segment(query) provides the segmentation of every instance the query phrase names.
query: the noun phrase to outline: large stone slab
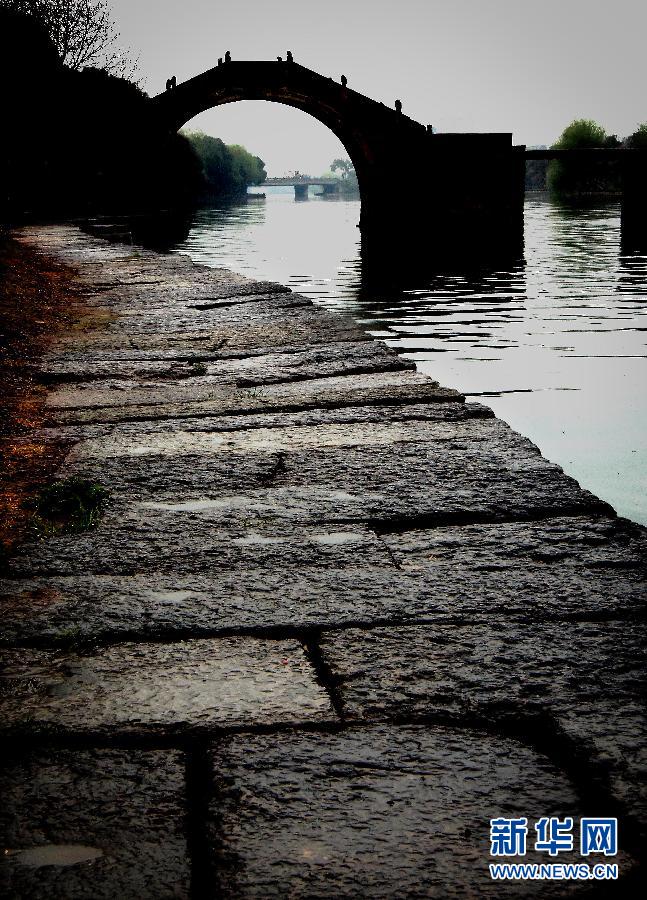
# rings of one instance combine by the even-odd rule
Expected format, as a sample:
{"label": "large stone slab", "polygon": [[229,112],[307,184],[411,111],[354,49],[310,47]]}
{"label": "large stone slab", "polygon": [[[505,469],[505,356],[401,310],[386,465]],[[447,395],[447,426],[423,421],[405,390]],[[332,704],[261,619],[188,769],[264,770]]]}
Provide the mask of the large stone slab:
{"label": "large stone slab", "polygon": [[[457,497],[451,493],[451,484],[438,484],[422,499],[414,482],[385,483],[379,491],[358,476],[356,484],[272,486],[238,494],[224,492],[219,496],[190,497],[179,500],[146,500],[130,507],[113,501],[98,527],[82,534],[53,537],[23,546],[19,555],[11,561],[9,570],[13,577],[91,571],[126,575],[159,567],[164,571],[195,571],[200,538],[205,535],[207,554],[203,562],[220,568],[218,546],[210,532],[243,527],[253,532],[268,528],[321,527],[336,532],[339,526],[369,524],[370,529],[388,528],[401,521],[424,519],[441,522],[481,516],[504,521],[514,516],[559,515],[596,509],[595,499],[567,477],[531,478],[525,473],[508,474],[492,484],[485,473],[465,479]],[[183,549],[188,550],[184,561],[175,553]],[[387,555],[377,550],[380,559]]]}
{"label": "large stone slab", "polygon": [[610,621],[537,623],[528,629],[506,620],[487,623],[448,624],[363,631],[353,629],[323,636],[322,651],[343,702],[344,713],[348,718],[372,720],[376,717],[446,715],[518,720],[541,713],[550,717],[573,741],[573,747],[585,748],[595,766],[610,769],[614,793],[647,829],[647,711],[644,687],[647,664],[647,625],[643,622]]}
{"label": "large stone slab", "polygon": [[[536,463],[540,455],[534,443],[516,433],[500,420],[488,417],[448,419],[438,418],[400,421],[330,422],[323,424],[310,424],[306,421],[297,425],[264,427],[264,418],[257,419],[255,428],[219,432],[217,419],[212,430],[197,427],[183,428],[177,422],[172,432],[157,430],[143,422],[140,430],[134,425],[116,426],[95,439],[89,438],[78,444],[65,460],[67,468],[83,463],[109,465],[104,461],[118,456],[120,465],[127,466],[129,457],[145,457],[191,455],[220,456],[227,454],[282,453],[289,464],[289,454],[297,451],[360,450],[378,447],[390,449],[395,456],[407,451],[407,457],[432,451],[439,455],[451,452],[499,455],[512,459],[520,465],[526,462]],[[341,455],[339,468],[343,468],[344,460],[353,458],[349,455]]]}
{"label": "large stone slab", "polygon": [[602,621],[614,616],[644,615],[646,599],[643,580],[630,571],[594,570],[572,566],[548,572],[545,566],[478,572],[448,566],[438,567],[433,575],[411,575],[394,568],[388,556],[377,563],[372,553],[347,559],[345,568],[336,568],[355,545],[327,546],[310,548],[318,565],[302,566],[307,547],[301,547],[299,561],[290,567],[275,565],[286,545],[231,546],[216,574],[151,571],[127,576],[90,574],[41,576],[0,582],[0,608],[3,641],[35,643],[112,638],[144,639],[161,635],[201,636],[247,630],[273,633],[324,627],[435,622],[456,623],[504,616],[517,622],[520,629],[538,621],[588,617]]}
{"label": "large stone slab", "polygon": [[392,405],[354,406],[335,408],[319,408],[291,411],[250,413],[240,415],[187,417],[116,423],[92,423],[43,428],[41,432],[45,439],[60,440],[63,436],[70,441],[82,441],[113,436],[117,438],[135,437],[147,434],[167,434],[176,431],[208,432],[225,431],[244,431],[262,428],[278,428],[334,424],[411,422],[416,421],[460,422],[477,418],[494,418],[492,410],[480,404],[451,402]]}
{"label": "large stone slab", "polygon": [[186,837],[185,761],[182,754],[174,751],[87,750],[83,749],[14,753],[5,744],[5,761],[1,778],[0,828],[4,853],[0,865],[0,887],[3,897],[36,900],[114,900],[119,897],[125,900],[183,900],[190,897],[190,874]]}
{"label": "large stone slab", "polygon": [[641,676],[647,657],[645,623],[618,621],[596,622],[540,622],[527,629],[514,622],[499,621],[487,623],[445,624],[364,630],[353,629],[323,635],[322,651],[343,695],[346,715],[356,718],[444,711],[458,713],[476,709],[536,706],[552,710],[598,700],[636,697],[642,690]]}
{"label": "large stone slab", "polygon": [[[122,498],[130,503],[142,500],[173,501],[178,498],[216,498],[266,487],[302,485],[306,469],[306,481],[347,488],[366,481],[368,490],[382,487],[387,505],[393,481],[400,484],[424,476],[429,485],[441,481],[436,473],[470,465],[478,479],[480,467],[489,474],[493,467],[515,471],[548,467],[560,487],[566,480],[561,470],[542,461],[535,447],[494,418],[461,422],[432,422],[356,423],[280,428],[258,428],[236,432],[176,431],[155,433],[117,432],[79,443],[68,455],[60,477],[78,476],[106,486],[113,499]],[[375,479],[375,469],[383,465],[384,478]],[[456,493],[455,476],[447,488]],[[569,480],[572,497],[577,484]]]}
{"label": "large stone slab", "polygon": [[4,650],[0,657],[3,668],[4,705],[2,726],[6,731],[30,734],[34,732],[110,734],[148,731],[179,732],[268,724],[300,722],[326,722],[334,719],[327,694],[316,682],[315,672],[306,659],[301,645],[293,640],[264,640],[248,638],[224,638],[217,640],[194,640],[170,644],[130,643],[90,649],[83,653],[66,651]]}
{"label": "large stone slab", "polygon": [[[101,333],[93,336],[103,345],[119,348],[130,335],[130,346],[135,341],[145,347],[165,337],[174,340],[178,338],[193,339],[212,336],[214,332],[223,329],[228,332],[237,325],[262,327],[283,319],[298,328],[331,328],[331,314],[314,307],[305,297],[291,293],[281,293],[274,295],[258,295],[244,304],[232,302],[202,309],[178,301],[177,293],[173,303],[161,298],[155,306],[139,304],[136,295],[130,303],[125,297],[121,304],[88,304],[86,314],[81,313],[76,324],[76,331],[91,331],[87,327],[102,311],[104,320]],[[171,282],[165,289],[171,296],[175,291]]]}
{"label": "large stone slab", "polygon": [[237,631],[290,631],[326,624],[356,624],[363,621],[383,622],[394,616],[399,619],[420,614],[422,608],[412,579],[402,579],[395,570],[352,567],[340,569],[322,567],[317,569],[242,570],[210,577],[202,573],[183,575],[154,572],[131,576],[57,576],[0,582],[0,613],[3,623],[2,636],[4,643],[84,641],[118,636],[142,638],[173,634],[183,637]]}
{"label": "large stone slab", "polygon": [[191,519],[157,511],[140,516],[117,513],[101,527],[81,534],[62,536],[26,546],[10,567],[11,574],[42,573],[69,575],[97,574],[128,575],[146,572],[179,576],[190,573],[207,576],[219,573],[255,569],[257,580],[262,580],[264,571],[283,572],[286,581],[300,568],[343,568],[364,569],[394,565],[387,547],[367,527],[359,525],[296,527],[289,523],[275,527],[258,522],[258,527],[246,527],[243,521],[237,527],[219,528],[207,519]]}
{"label": "large stone slab", "polygon": [[466,567],[479,572],[500,570],[508,572],[511,566],[523,567],[542,566],[548,571],[557,570],[561,572],[570,565],[626,569],[634,568],[644,573],[647,566],[647,530],[625,519],[577,516],[568,518],[556,517],[544,521],[483,523],[467,524],[459,527],[405,530],[400,533],[384,533],[383,538],[400,566],[408,571],[433,573],[437,566],[446,565]]}
{"label": "large stone slab", "polygon": [[[319,459],[308,459],[305,453],[287,478],[279,475],[270,487],[238,493],[226,493],[213,497],[210,491],[180,499],[158,499],[142,502],[139,510],[120,510],[124,523],[140,521],[147,515],[168,515],[169,523],[174,519],[179,527],[198,517],[222,526],[234,525],[242,519],[248,524],[288,521],[305,524],[346,524],[350,522],[367,522],[380,530],[422,521],[429,525],[484,519],[502,521],[517,518],[608,512],[609,507],[578,487],[576,482],[555,468],[539,466],[515,472],[499,468],[496,460],[450,458],[426,469],[424,457],[399,471],[393,462],[382,480],[379,466],[385,455],[367,451],[348,452],[349,467],[325,471],[327,460],[320,454],[311,454]],[[420,493],[420,483],[426,484],[426,492]]]}
{"label": "large stone slab", "polygon": [[[573,784],[552,762],[532,749],[506,737],[469,729],[379,726],[332,735],[295,733],[267,736],[239,736],[223,743],[212,754],[217,789],[211,806],[212,896],[231,898],[284,897],[386,898],[545,897],[563,897],[578,894],[578,883],[558,882],[492,882],[489,876],[489,818],[527,816],[532,824],[542,815],[572,816],[576,822],[581,808]],[[546,862],[546,856],[530,848],[524,862]],[[581,861],[575,853],[560,854],[559,861]]]}
{"label": "large stone slab", "polygon": [[[212,378],[232,380],[240,384],[244,382],[251,386],[275,382],[337,376],[346,374],[415,369],[414,364],[405,360],[380,342],[355,341],[334,343],[316,348],[305,348],[291,352],[288,347],[284,352],[259,353],[243,358],[206,360],[200,364],[200,371]],[[196,362],[168,359],[120,359],[109,353],[84,357],[77,354],[63,355],[46,360],[43,365],[41,377],[48,382],[81,382],[107,378],[120,380],[174,378],[196,378]]]}
{"label": "large stone slab", "polygon": [[284,384],[271,384],[261,387],[243,386],[199,378],[189,385],[188,381],[151,383],[144,387],[134,383],[117,383],[107,385],[65,386],[57,389],[48,396],[47,410],[54,421],[65,424],[155,419],[173,417],[207,415],[211,416],[351,406],[462,401],[463,397],[455,391],[440,387],[437,382],[407,372],[379,373],[316,379]]}
{"label": "large stone slab", "polygon": [[145,352],[171,350],[177,353],[189,351],[193,353],[228,350],[246,354],[252,349],[290,347],[304,347],[341,341],[369,341],[368,335],[350,320],[302,306],[296,302],[288,309],[282,308],[279,315],[274,300],[247,304],[241,309],[230,306],[223,309],[204,312],[194,311],[185,324],[168,313],[166,319],[159,315],[128,315],[119,305],[115,307],[113,317],[103,317],[101,329],[89,327],[92,318],[71,334],[60,338],[52,344],[53,352],[64,352],[71,347],[103,353],[113,351],[120,353],[133,347]]}

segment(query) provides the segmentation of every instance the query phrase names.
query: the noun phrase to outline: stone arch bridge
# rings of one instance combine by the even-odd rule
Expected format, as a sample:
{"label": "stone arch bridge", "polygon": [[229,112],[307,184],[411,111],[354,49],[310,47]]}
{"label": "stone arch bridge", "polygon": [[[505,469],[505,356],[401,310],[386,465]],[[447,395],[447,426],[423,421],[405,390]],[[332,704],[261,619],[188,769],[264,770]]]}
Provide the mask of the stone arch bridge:
{"label": "stone arch bridge", "polygon": [[294,62],[270,61],[233,61],[219,65],[151,99],[151,105],[162,129],[177,130],[198,114],[215,106],[246,100],[264,100],[292,106],[318,119],[339,138],[355,168],[361,196],[361,227],[363,248],[386,246],[400,250],[404,244],[432,259],[439,254],[500,250],[514,254],[521,251],[523,240],[523,208],[526,147],[513,145],[510,133],[468,134],[437,134],[404,114]]}

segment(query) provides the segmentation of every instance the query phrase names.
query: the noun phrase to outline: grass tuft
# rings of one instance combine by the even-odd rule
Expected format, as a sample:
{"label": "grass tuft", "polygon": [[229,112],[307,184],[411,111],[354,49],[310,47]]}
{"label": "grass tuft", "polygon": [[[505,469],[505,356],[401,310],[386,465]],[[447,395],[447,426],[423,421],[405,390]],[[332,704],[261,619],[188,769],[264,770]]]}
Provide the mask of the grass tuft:
{"label": "grass tuft", "polygon": [[64,533],[75,533],[94,528],[98,523],[102,509],[109,495],[108,491],[101,485],[79,477],[73,477],[56,481],[42,489],[33,503],[35,514],[32,521],[32,526],[42,538],[52,537]]}

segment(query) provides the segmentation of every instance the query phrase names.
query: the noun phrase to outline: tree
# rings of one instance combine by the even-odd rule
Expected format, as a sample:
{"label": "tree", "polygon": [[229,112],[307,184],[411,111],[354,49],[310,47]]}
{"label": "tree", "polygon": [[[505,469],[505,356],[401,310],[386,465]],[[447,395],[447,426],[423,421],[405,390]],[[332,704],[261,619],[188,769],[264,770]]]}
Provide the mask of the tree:
{"label": "tree", "polygon": [[345,179],[355,174],[353,166],[349,159],[336,158],[331,164],[330,168],[333,173],[340,169],[342,179]]}
{"label": "tree", "polygon": [[580,119],[574,121],[565,128],[557,142],[553,145],[553,149],[570,149],[603,147],[605,143],[607,136],[605,129],[593,120]]}
{"label": "tree", "polygon": [[230,145],[227,148],[231,156],[234,172],[234,176],[240,193],[245,193],[248,185],[259,185],[266,179],[267,175],[265,170],[263,161],[258,157],[253,156],[242,145]]}
{"label": "tree", "polygon": [[61,62],[70,69],[79,70],[85,67],[95,67],[125,77],[132,77],[136,71],[137,65],[130,55],[119,49],[118,44],[119,34],[112,20],[107,0],[0,0],[0,7],[34,19],[41,25],[57,49]]}
{"label": "tree", "polygon": [[204,200],[208,201],[217,198],[233,197],[245,194],[248,186],[260,184],[266,179],[266,173],[263,161],[251,154],[241,145],[226,146],[223,141],[200,132],[185,134],[201,162],[204,185]]}
{"label": "tree", "polygon": [[341,170],[340,192],[348,197],[354,197],[359,196],[359,187],[356,173],[351,161],[346,158],[337,158],[332,162],[330,168],[332,174]]}
{"label": "tree", "polygon": [[[584,162],[581,158],[573,160],[565,159],[551,161],[547,171],[547,181],[549,189],[554,194],[575,196],[584,194],[613,192],[619,189],[619,175],[618,166],[615,161],[595,160]],[[615,135],[608,135],[603,127],[594,121],[586,119],[578,119],[569,124],[564,130],[552,149],[606,149],[618,147],[620,143]]]}
{"label": "tree", "polygon": [[627,147],[631,149],[642,149],[647,150],[647,123],[642,123],[627,139]]}

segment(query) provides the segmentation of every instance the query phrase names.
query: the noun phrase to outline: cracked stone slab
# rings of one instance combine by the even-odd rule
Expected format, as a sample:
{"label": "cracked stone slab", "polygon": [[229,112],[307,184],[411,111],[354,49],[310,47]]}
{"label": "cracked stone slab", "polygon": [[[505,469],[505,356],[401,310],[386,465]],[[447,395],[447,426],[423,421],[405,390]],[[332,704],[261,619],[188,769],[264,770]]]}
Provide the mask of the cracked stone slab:
{"label": "cracked stone slab", "polygon": [[[119,348],[127,336],[138,343],[154,340],[156,336],[194,336],[203,334],[210,335],[216,330],[222,328],[228,330],[237,325],[249,326],[253,324],[261,327],[279,320],[286,320],[286,327],[330,327],[333,323],[332,314],[313,306],[307,298],[295,293],[281,293],[275,296],[258,297],[244,304],[228,303],[216,308],[203,309],[191,308],[180,302],[160,303],[154,306],[138,304],[137,296],[122,304],[87,304],[89,319],[93,320],[99,313],[103,313],[104,325],[96,336],[101,342]],[[77,330],[83,331],[84,316],[80,314]],[[166,289],[170,296],[174,291],[171,283]]]}
{"label": "cracked stone slab", "polygon": [[123,305],[130,314],[134,311],[155,309],[168,311],[169,305],[186,309],[251,302],[257,302],[259,298],[275,300],[278,304],[293,293],[291,289],[275,282],[257,281],[224,269],[196,265],[188,257],[183,260],[179,256],[165,257],[162,270],[159,257],[150,259],[150,264],[138,267],[136,257],[132,255],[108,266],[104,264],[97,273],[85,264],[78,277],[78,290],[92,303],[99,305]]}
{"label": "cracked stone slab", "polygon": [[[118,521],[125,506],[151,500],[161,500],[171,502],[179,497],[220,497],[264,488],[274,483],[277,471],[284,465],[281,452],[252,451],[253,438],[250,437],[250,452],[214,454],[203,453],[147,454],[142,444],[143,453],[136,450],[130,456],[101,458],[93,457],[75,461],[74,450],[57,474],[59,478],[80,477],[105,486],[111,499],[104,521]],[[125,517],[126,525],[129,519],[127,511]]]}
{"label": "cracked stone slab", "polygon": [[453,566],[476,571],[501,570],[508,572],[511,566],[525,567],[543,564],[547,569],[571,565],[646,569],[647,565],[647,529],[626,520],[603,516],[598,518],[582,517],[559,518],[530,522],[477,523],[458,527],[408,530],[401,533],[384,533],[382,537],[400,566],[408,571],[425,571],[433,573],[438,566]]}
{"label": "cracked stone slab", "polygon": [[[106,465],[106,459],[120,458],[119,465],[128,465],[128,457],[154,457],[158,456],[243,454],[264,453],[282,453],[289,471],[289,454],[298,451],[341,449],[355,452],[374,447],[386,447],[399,454],[402,448],[396,445],[422,445],[412,448],[428,454],[434,450],[439,454],[451,452],[492,453],[513,456],[519,461],[536,461],[540,453],[533,443],[514,432],[501,419],[476,417],[462,420],[426,420],[355,422],[312,425],[305,423],[294,426],[264,428],[260,419],[257,427],[234,432],[219,432],[217,420],[213,430],[175,428],[172,432],[156,431],[150,427],[139,432],[132,426],[117,428],[94,439],[90,438],[80,442],[66,458],[66,467],[70,468],[84,463]],[[148,465],[154,464],[155,460],[146,460]]]}
{"label": "cracked stone slab", "polygon": [[81,273],[75,280],[76,293],[83,299],[87,308],[120,311],[129,319],[140,317],[142,323],[149,321],[155,316],[168,318],[171,313],[177,312],[183,315],[233,307],[243,309],[245,304],[272,303],[278,308],[283,307],[308,306],[308,300],[285,286],[262,282],[230,282],[211,270],[204,272],[196,271],[192,276],[190,272],[161,272],[158,267],[157,272],[133,271],[132,275],[116,276],[110,281],[95,281]]}
{"label": "cracked stone slab", "polygon": [[[212,851],[212,896],[230,898],[273,897],[406,898],[526,897],[561,897],[579,895],[578,883],[510,882],[503,888],[489,878],[489,817],[497,817],[554,815],[578,817],[581,812],[575,789],[566,774],[544,756],[512,739],[467,728],[380,726],[334,734],[294,734],[238,736],[223,742],[212,753],[215,787],[209,834]],[[530,847],[524,862],[546,862],[545,857]],[[580,862],[576,853],[566,853],[559,861]],[[630,866],[625,856],[620,865]]]}
{"label": "cracked stone slab", "polygon": [[394,565],[388,550],[373,532],[360,524],[302,528],[288,524],[278,527],[259,523],[258,527],[246,527],[243,521],[237,527],[217,528],[208,520],[193,519],[190,524],[170,515],[158,513],[136,517],[122,516],[117,510],[115,517],[98,528],[83,533],[61,536],[34,544],[27,544],[10,564],[10,572],[17,574],[38,573],[80,575],[86,573],[124,575],[146,572],[181,576],[188,573],[207,575],[255,569],[257,578],[262,579],[264,570],[283,571],[286,580],[300,567],[351,568],[361,569]]}
{"label": "cracked stone slab", "polygon": [[11,733],[37,733],[94,734],[137,733],[151,730],[174,733],[265,724],[334,721],[326,691],[316,683],[315,673],[298,642],[293,640],[266,640],[250,638],[223,638],[215,640],[200,639],[167,644],[128,643],[90,649],[84,652],[32,650],[2,650],[3,729]]}
{"label": "cracked stone slab", "polygon": [[[277,381],[304,380],[320,377],[332,377],[350,373],[415,369],[414,363],[406,361],[383,343],[362,341],[323,345],[319,347],[276,353],[261,353],[237,359],[209,360],[202,363],[209,377],[239,381],[245,380],[252,385]],[[89,357],[76,355],[53,357],[43,362],[40,375],[49,382],[80,382],[103,378],[124,379],[195,377],[195,362],[175,360],[136,359],[132,360],[116,359],[111,353]]]}
{"label": "cracked stone slab", "polygon": [[168,382],[150,383],[144,386],[128,382],[105,385],[90,383],[86,386],[65,386],[57,388],[48,395],[47,408],[48,414],[62,424],[80,422],[118,422],[133,419],[161,418],[196,415],[226,415],[245,413],[390,403],[459,402],[464,399],[458,392],[440,387],[437,382],[410,372],[381,372],[267,385],[261,387],[242,387],[205,378]]}
{"label": "cracked stone slab", "polygon": [[[85,294],[89,309],[112,311],[120,314],[111,318],[104,332],[105,340],[113,339],[118,346],[126,331],[138,336],[152,335],[156,331],[167,327],[176,333],[210,330],[221,325],[226,328],[236,324],[260,324],[280,319],[289,327],[327,326],[331,332],[340,316],[314,304],[302,295],[288,291],[271,294],[258,289],[252,281],[249,286],[257,295],[253,297],[247,295],[247,303],[235,303],[235,297],[228,297],[228,302],[198,306],[183,301],[182,290],[171,279],[154,302],[150,302],[153,295],[149,286],[129,297],[122,304],[99,301],[95,302]],[[174,301],[167,302],[167,297],[175,297]]]}
{"label": "cracked stone slab", "polygon": [[120,317],[143,325],[154,321],[154,317],[168,319],[171,313],[180,314],[182,322],[194,324],[201,320],[191,312],[214,311],[231,307],[241,310],[247,305],[271,303],[276,309],[308,306],[308,299],[278,284],[274,291],[271,284],[253,283],[246,285],[231,285],[199,277],[192,283],[189,277],[179,280],[172,276],[156,281],[137,281],[127,284],[118,283],[98,293],[90,286],[80,292],[90,308],[111,310],[124,314]]}
{"label": "cracked stone slab", "polygon": [[172,358],[191,356],[220,358],[265,353],[270,349],[303,348],[329,344],[336,341],[344,342],[370,341],[365,333],[351,322],[343,320],[333,328],[320,322],[301,322],[298,327],[293,325],[288,333],[279,321],[264,320],[260,321],[231,323],[227,327],[223,324],[216,327],[179,330],[161,326],[134,334],[132,329],[128,331],[110,332],[107,328],[59,337],[52,342],[51,348],[53,353],[67,354],[73,350],[88,353],[114,353],[116,358]]}
{"label": "cracked stone slab", "polygon": [[5,745],[5,761],[0,779],[2,799],[0,818],[4,856],[0,864],[0,888],[4,897],[37,900],[79,900],[90,897],[102,900],[125,898],[189,900],[190,874],[185,832],[186,810],[183,755],[174,751],[87,750],[83,749],[13,753]]}
{"label": "cracked stone slab", "polygon": [[339,516],[354,516],[353,507],[362,508],[371,520],[431,517],[440,525],[444,516],[462,516],[466,519],[505,519],[513,517],[535,517],[548,511],[555,515],[577,513],[614,513],[609,506],[584,489],[558,466],[545,460],[534,445],[510,432],[510,440],[483,442],[449,441],[443,446],[433,442],[401,443],[394,447],[367,446],[337,451],[297,451],[285,457],[285,471],[275,482],[276,488],[317,492],[323,496],[334,491],[338,493]]}
{"label": "cracked stone slab", "polygon": [[[123,337],[129,331],[140,336],[150,335],[156,329],[178,333],[209,329],[226,318],[229,325],[236,314],[240,317],[244,308],[262,310],[266,319],[268,307],[278,315],[283,311],[310,307],[307,298],[288,292],[283,293],[246,295],[238,304],[236,296],[220,300],[218,311],[214,308],[207,312],[192,310],[187,302],[192,296],[191,285],[181,286],[174,283],[171,277],[162,292],[157,292],[147,284],[141,286],[134,284],[108,297],[89,293],[79,286],[78,279],[74,283],[75,293],[80,302],[69,321],[70,332],[85,341],[93,339],[102,340],[107,351],[104,356],[123,348]],[[73,345],[68,344],[70,335],[60,334],[52,345],[56,357],[64,346],[73,353]],[[86,364],[90,368],[93,362],[87,359]],[[224,315],[217,315],[221,309]]]}
{"label": "cracked stone slab", "polygon": [[167,434],[176,431],[206,432],[225,431],[249,431],[261,428],[279,428],[334,424],[383,423],[421,421],[454,422],[494,417],[494,413],[489,407],[474,403],[448,402],[441,403],[392,405],[310,409],[272,413],[255,413],[227,416],[193,418],[189,417],[116,423],[94,423],[42,428],[39,433],[45,438],[54,440],[67,439],[75,442],[108,438],[123,439],[145,435]]}
{"label": "cracked stone slab", "polygon": [[[417,484],[405,481],[388,484],[378,491],[358,485],[355,493],[345,486],[271,487],[217,497],[200,497],[176,501],[146,500],[129,507],[113,501],[97,527],[85,533],[59,536],[24,545],[8,565],[12,577],[94,571],[117,574],[129,574],[155,568],[157,559],[165,571],[192,571],[200,564],[199,539],[205,535],[207,552],[203,563],[211,562],[218,570],[220,552],[217,540],[210,537],[210,531],[244,527],[252,531],[267,527],[282,528],[284,523],[294,527],[320,527],[336,530],[340,526],[368,524],[372,531],[382,520],[391,521],[410,516],[436,517],[440,520],[479,513],[504,520],[514,514],[525,516],[530,512],[562,514],[573,509],[578,511],[596,510],[595,501],[570,480],[530,478],[522,473],[514,473],[492,485],[484,478],[463,481],[463,489],[457,497],[451,494],[451,484],[430,488],[428,496],[421,499]],[[376,549],[379,560],[389,555],[384,544],[384,551]],[[186,553],[183,560],[176,551],[184,549]]]}
{"label": "cracked stone slab", "polygon": [[[411,462],[418,478],[426,460],[424,475],[428,482],[439,481],[436,469],[460,466],[463,460],[471,467],[508,465],[507,458],[514,456],[516,469],[544,464],[532,442],[522,439],[497,419],[477,419],[460,422],[351,423],[221,432],[194,431],[152,432],[118,431],[78,443],[68,454],[58,477],[80,477],[105,485],[114,499],[122,497],[129,503],[147,500],[173,501],[179,496],[187,498],[218,498],[274,485],[287,486],[303,483],[302,469],[313,470],[330,486],[350,487],[349,476],[355,484],[367,480],[369,489],[375,489],[376,454],[383,458],[384,478],[381,486],[388,494],[391,480],[407,481]],[[552,467],[557,479],[564,479],[560,468]],[[402,458],[402,466],[394,473],[394,462]]]}
{"label": "cracked stone slab", "polygon": [[[644,615],[646,599],[643,581],[631,572],[592,570],[573,566],[548,572],[546,566],[479,572],[443,566],[430,577],[403,573],[382,560],[382,567],[367,565],[362,553],[341,569],[336,548],[312,548],[321,552],[319,567],[297,565],[269,567],[278,559],[279,549],[271,545],[260,548],[248,567],[234,568],[248,559],[240,547],[229,550],[232,568],[208,577],[203,570],[190,574],[155,570],[138,575],[63,574],[0,582],[0,607],[4,643],[103,639],[109,637],[145,639],[159,635],[200,636],[244,630],[269,630],[302,628],[442,622],[450,626],[467,618],[483,621],[499,615],[515,620],[521,630],[525,623],[585,616],[601,620],[614,616]],[[330,549],[329,566],[321,564]],[[342,552],[352,551],[352,542]]]}
{"label": "cracked stone slab", "polygon": [[353,629],[324,635],[320,648],[343,701],[344,714],[351,719],[437,714],[518,717],[540,711],[550,716],[562,731],[572,736],[576,745],[587,751],[596,765],[610,768],[617,795],[628,804],[629,810],[647,829],[647,712],[644,687],[647,668],[647,625],[643,622],[541,622],[525,628],[504,619],[498,622],[437,625],[368,630]]}
{"label": "cracked stone slab", "polygon": [[278,309],[273,301],[246,304],[244,309],[227,308],[200,313],[191,310],[191,318],[185,322],[170,311],[165,319],[161,316],[129,315],[117,306],[110,316],[103,315],[101,328],[79,328],[52,342],[52,353],[65,352],[70,349],[103,353],[112,351],[121,354],[134,347],[140,352],[165,351],[200,353],[226,350],[247,353],[252,349],[262,349],[266,354],[269,349],[283,347],[287,344],[293,347],[309,347],[336,342],[354,342],[371,340],[352,320],[311,307],[295,305]]}
{"label": "cracked stone slab", "polygon": [[[191,263],[178,271],[160,272],[158,260],[154,270],[141,272],[139,276],[131,280],[129,271],[107,283],[95,282],[90,279],[84,279],[85,294],[93,301],[100,304],[123,304],[129,313],[156,311],[163,315],[168,314],[169,306],[183,310],[221,308],[233,305],[271,301],[279,305],[285,303],[290,304],[292,297],[299,298],[290,288],[274,282],[258,281],[234,274],[225,269],[197,268],[194,273],[191,269]],[[135,309],[128,301],[135,299]],[[145,293],[140,290],[141,285],[146,287]]]}
{"label": "cracked stone slab", "polygon": [[[243,518],[247,523],[288,521],[309,524],[368,522],[380,528],[405,520],[428,519],[430,524],[442,524],[451,519],[483,518],[504,521],[513,517],[522,517],[609,512],[608,507],[555,467],[541,466],[509,471],[503,468],[500,459],[462,459],[457,455],[445,460],[432,459],[426,469],[424,456],[399,469],[393,459],[388,463],[391,471],[379,469],[385,454],[373,453],[368,450],[352,453],[358,466],[322,471],[327,461],[323,454],[302,455],[303,469],[295,466],[289,476],[279,475],[270,487],[213,496],[209,490],[184,494],[186,499],[151,499],[131,508],[120,508],[119,516],[134,523],[149,515],[166,516],[170,527],[190,527],[195,517],[223,526],[234,525]],[[108,527],[109,517],[107,513],[102,527]],[[420,484],[425,484],[425,492],[421,495]]]}

